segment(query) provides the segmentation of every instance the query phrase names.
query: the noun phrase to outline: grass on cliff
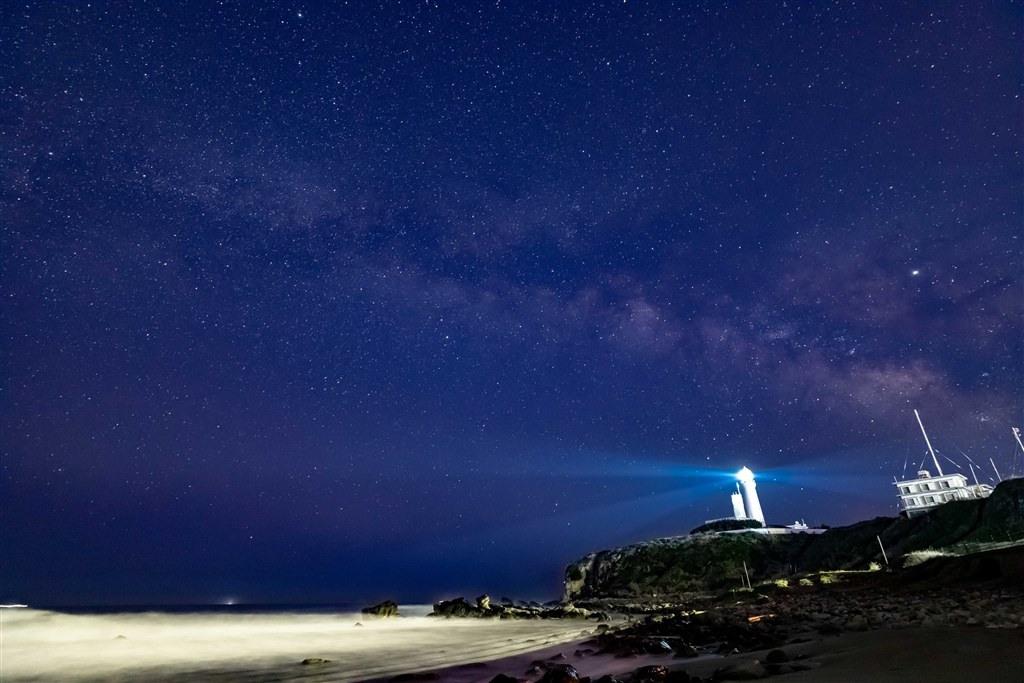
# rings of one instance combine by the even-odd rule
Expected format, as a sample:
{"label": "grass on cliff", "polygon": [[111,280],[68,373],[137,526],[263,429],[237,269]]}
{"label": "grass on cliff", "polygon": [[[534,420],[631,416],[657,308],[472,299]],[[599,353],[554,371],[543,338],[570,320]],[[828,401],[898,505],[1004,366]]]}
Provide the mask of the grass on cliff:
{"label": "grass on cliff", "polygon": [[681,543],[652,543],[639,548],[620,559],[611,589],[640,594],[697,591],[731,586],[741,581],[746,563],[748,571],[754,571],[755,560],[763,556],[764,546],[773,542],[772,538],[754,534],[731,534],[715,536],[694,536]]}
{"label": "grass on cliff", "polygon": [[[591,569],[570,568],[569,579],[584,582],[579,593],[585,597],[608,596],[668,595],[736,588],[744,584],[744,562],[754,584],[772,579],[786,579],[791,587],[808,582],[820,584],[856,576],[841,571],[865,571],[884,563],[879,538],[891,563],[918,551],[940,550],[961,555],[1024,539],[1024,479],[1004,480],[987,500],[951,501],[924,515],[907,518],[881,517],[844,527],[832,528],[822,535],[800,534],[773,536],[751,533],[721,533],[660,540],[597,554]],[[778,583],[767,590],[785,590]]]}

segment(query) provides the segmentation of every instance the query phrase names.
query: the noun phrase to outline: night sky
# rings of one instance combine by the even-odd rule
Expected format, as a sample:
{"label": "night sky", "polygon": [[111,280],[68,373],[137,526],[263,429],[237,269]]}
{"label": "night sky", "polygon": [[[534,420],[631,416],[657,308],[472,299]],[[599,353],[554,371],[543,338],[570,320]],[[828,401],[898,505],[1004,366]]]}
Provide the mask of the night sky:
{"label": "night sky", "polygon": [[756,472],[767,521],[841,524],[897,512],[893,478],[916,470],[926,450],[911,409],[919,408],[935,447],[963,466],[992,458],[1005,476],[1014,465],[1012,426],[1024,426],[1021,2],[440,2],[381,3],[107,2],[7,2],[0,9],[0,153],[2,157],[2,468],[0,472],[0,599],[38,604],[425,600],[478,593],[548,598],[559,594],[564,564],[585,552],[688,530],[730,512],[731,474],[745,464]]}

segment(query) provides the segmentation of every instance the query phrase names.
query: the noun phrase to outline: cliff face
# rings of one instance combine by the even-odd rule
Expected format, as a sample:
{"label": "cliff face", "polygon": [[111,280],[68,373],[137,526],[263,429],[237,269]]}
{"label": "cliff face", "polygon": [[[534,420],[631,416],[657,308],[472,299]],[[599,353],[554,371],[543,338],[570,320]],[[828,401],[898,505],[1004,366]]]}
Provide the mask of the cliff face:
{"label": "cliff face", "polygon": [[967,548],[969,544],[1024,539],[1024,478],[1002,482],[987,500],[950,502],[925,515],[911,519],[882,517],[845,527],[834,528],[821,535],[800,534],[769,536],[756,533],[702,534],[660,539],[591,554],[572,563],[566,568],[565,599],[652,596],[670,596],[693,591],[705,591],[740,585],[744,562],[753,582],[783,578],[799,573],[841,569],[865,569],[871,563],[884,563],[876,535],[881,540],[891,563],[909,552],[934,548]]}
{"label": "cliff face", "polygon": [[567,569],[565,598],[618,597],[665,595],[712,589],[737,584],[744,571],[744,562],[751,575],[788,574],[790,558],[800,555],[814,537],[810,535],[767,536],[755,533],[729,533],[725,534],[700,534],[656,540],[592,554],[573,562]]}

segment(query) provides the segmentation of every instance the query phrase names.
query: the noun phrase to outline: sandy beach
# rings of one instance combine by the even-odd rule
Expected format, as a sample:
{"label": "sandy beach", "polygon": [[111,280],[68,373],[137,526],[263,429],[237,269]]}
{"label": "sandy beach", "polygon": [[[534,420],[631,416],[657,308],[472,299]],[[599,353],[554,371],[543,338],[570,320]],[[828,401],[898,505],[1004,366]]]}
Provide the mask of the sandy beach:
{"label": "sandy beach", "polygon": [[1016,587],[996,589],[952,589],[912,592],[822,589],[791,591],[776,597],[752,595],[735,600],[705,599],[704,603],[684,607],[654,606],[653,613],[613,617],[610,622],[591,619],[546,619],[440,618],[426,616],[430,606],[403,606],[404,617],[374,620],[355,613],[172,613],[69,614],[28,609],[0,610],[0,679],[6,682],[103,681],[393,681],[433,680],[448,683],[487,683],[500,674],[522,682],[535,683],[556,672],[574,679],[637,681],[736,680],[772,676],[794,681],[1024,681],[1024,594]]}
{"label": "sandy beach", "polygon": [[[803,671],[788,670],[771,677],[794,682],[845,683],[864,681],[879,683],[904,683],[908,681],[985,681],[1017,683],[1024,679],[1024,635],[1021,631],[964,627],[928,628],[847,633],[836,636],[818,636],[806,642],[782,647]],[[740,671],[754,670],[767,655],[767,650],[727,656],[709,655],[682,661],[670,655],[647,655],[625,658],[607,654],[576,657],[572,652],[586,645],[582,640],[479,664],[457,666],[435,671],[437,678],[421,677],[446,683],[487,683],[501,673],[523,681],[535,681],[542,677],[531,671],[539,659],[553,666],[570,663],[581,677],[590,677],[594,682],[606,675],[627,682],[639,668],[661,665],[672,671],[684,671],[692,678],[715,680],[715,673],[730,667]]]}
{"label": "sandy beach", "polygon": [[437,680],[452,683],[487,683],[500,674],[523,682],[552,681],[645,681],[671,683],[692,680],[746,680],[769,677],[798,681],[1024,681],[1024,593],[1017,585],[1005,583],[947,585],[941,588],[906,588],[879,573],[852,574],[848,584],[777,590],[772,596],[753,592],[695,599],[688,605],[648,605],[651,613],[630,615],[627,622],[612,626],[597,624],[595,636],[469,666],[456,666],[438,670],[410,670],[407,680]]}
{"label": "sandy beach", "polygon": [[[580,638],[588,624],[572,620],[519,621],[440,619],[425,616],[431,606],[404,606],[401,611],[414,616],[377,620],[354,613],[236,613],[162,613],[69,614],[28,609],[0,609],[0,680],[7,682],[102,681],[189,681],[215,679],[222,681],[355,681],[392,676],[414,669],[432,669],[476,661],[497,659]],[[319,665],[301,665],[305,659],[331,660]]]}

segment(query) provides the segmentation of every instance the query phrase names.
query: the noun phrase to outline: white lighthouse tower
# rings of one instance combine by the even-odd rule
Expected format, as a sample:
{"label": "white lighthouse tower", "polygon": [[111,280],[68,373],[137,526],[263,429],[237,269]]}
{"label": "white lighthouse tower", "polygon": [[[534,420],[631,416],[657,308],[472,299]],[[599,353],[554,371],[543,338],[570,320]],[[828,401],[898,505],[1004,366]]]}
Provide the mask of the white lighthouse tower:
{"label": "white lighthouse tower", "polygon": [[747,519],[754,519],[759,521],[764,526],[765,520],[758,497],[756,490],[756,485],[752,471],[744,466],[737,474],[741,486],[742,496]]}

